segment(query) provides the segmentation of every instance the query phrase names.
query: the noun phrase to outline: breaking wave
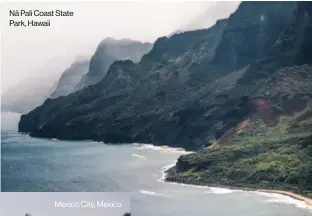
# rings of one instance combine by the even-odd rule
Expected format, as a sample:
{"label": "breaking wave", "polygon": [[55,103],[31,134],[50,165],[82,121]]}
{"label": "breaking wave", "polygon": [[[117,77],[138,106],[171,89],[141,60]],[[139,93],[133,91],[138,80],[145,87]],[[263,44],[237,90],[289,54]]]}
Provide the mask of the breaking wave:
{"label": "breaking wave", "polygon": [[146,156],[138,154],[134,154],[133,152],[132,156],[134,157],[141,158],[146,158]]}
{"label": "breaking wave", "polygon": [[229,194],[235,192],[239,191],[238,190],[234,190],[226,188],[212,187],[208,187],[208,190],[203,193],[216,194]]}
{"label": "breaking wave", "polygon": [[164,145],[162,146],[156,146],[152,144],[134,143],[134,145],[139,147],[139,149],[149,149],[159,151],[165,152],[169,152],[183,154],[189,154],[194,152],[188,151],[184,150],[186,149],[180,148],[175,148]]}
{"label": "breaking wave", "polygon": [[295,207],[306,209],[312,212],[312,206],[310,206],[306,203],[304,201],[298,200],[294,198],[284,195],[275,193],[271,193],[255,191],[254,193],[259,194],[257,195],[265,196],[269,199],[266,200],[266,202],[275,203],[291,204],[297,206]]}
{"label": "breaking wave", "polygon": [[164,196],[162,197],[166,196],[170,196],[165,194],[154,192],[154,191],[140,190],[140,193],[147,195],[154,196]]}

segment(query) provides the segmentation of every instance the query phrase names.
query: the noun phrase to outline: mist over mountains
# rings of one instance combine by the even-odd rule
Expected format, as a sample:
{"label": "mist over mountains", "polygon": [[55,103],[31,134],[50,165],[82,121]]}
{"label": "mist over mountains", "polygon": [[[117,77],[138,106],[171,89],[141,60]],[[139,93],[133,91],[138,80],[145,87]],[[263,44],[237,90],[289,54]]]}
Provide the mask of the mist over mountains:
{"label": "mist over mountains", "polygon": [[100,81],[106,73],[110,65],[115,61],[129,59],[136,62],[140,60],[140,58],[152,48],[152,44],[148,43],[143,43],[128,39],[116,40],[112,38],[105,38],[99,45],[94,55],[89,59],[86,57],[79,57],[62,73],[60,77],[56,75],[48,73],[44,75],[29,78],[8,89],[5,93],[2,94],[2,110],[20,113],[27,113],[44,102],[48,98],[56,98],[60,96],[64,96],[96,83]]}
{"label": "mist over mountains", "polygon": [[[123,39],[117,40],[111,37],[107,37],[98,45],[97,49],[92,58],[84,57],[80,58],[76,57],[76,59],[69,63],[69,66],[64,65],[64,71],[54,71],[55,76],[49,75],[50,72],[45,72],[46,78],[39,76],[31,76],[6,90],[2,94],[2,106],[3,110],[21,113],[26,113],[43,103],[48,97],[55,98],[60,96],[64,96],[100,81],[105,75],[110,65],[115,61],[129,59],[134,62],[138,62],[142,56],[148,52],[152,47],[152,43],[141,42],[129,39]],[[186,25],[175,32],[204,28],[206,28],[212,25],[211,21],[224,17],[234,11],[237,6],[238,2],[232,2],[228,4],[224,4],[224,2],[211,2],[211,4],[206,11]],[[208,19],[210,23],[206,23]],[[105,62],[101,60],[105,58]],[[54,64],[52,60],[50,64]],[[90,66],[90,61],[92,62],[91,67]],[[29,97],[27,92],[29,92]]]}
{"label": "mist over mountains", "polygon": [[[98,83],[67,97],[49,100],[28,115],[22,116],[21,128],[23,128],[24,119],[38,114],[37,121],[31,121],[32,125],[25,124],[25,129],[33,135],[41,135],[63,139],[89,139],[102,140],[106,142],[137,142],[164,143],[192,148],[198,148],[214,136],[215,126],[223,115],[227,112],[229,100],[219,97],[212,99],[220,106],[226,109],[221,112],[213,108],[203,122],[201,117],[208,111],[206,106],[210,107],[212,102],[207,96],[203,100],[204,95],[214,95],[218,92],[227,91],[222,84],[216,92],[215,82],[228,74],[236,73],[235,79],[230,81],[234,86],[236,81],[245,79],[250,73],[247,67],[268,56],[273,46],[283,30],[290,22],[296,5],[292,2],[288,3],[270,3],[266,4],[258,2],[254,3],[248,2],[241,5],[229,18],[217,21],[215,25],[208,29],[198,30],[176,34],[171,37],[162,37],[156,40],[151,51],[144,55],[139,63],[128,61],[117,61],[112,64],[103,79]],[[95,65],[95,69],[100,68],[105,59],[99,58]],[[53,105],[58,107],[59,112],[54,112],[48,108]],[[233,126],[238,119],[228,125],[224,124],[225,128]],[[232,96],[239,99],[241,93]],[[80,133],[74,134],[68,131],[78,131]],[[266,19],[260,20],[263,13]],[[171,136],[165,134],[171,130]],[[98,49],[93,57],[98,56]],[[246,88],[246,92],[250,87],[247,83]],[[36,124],[45,126],[37,128]],[[77,127],[83,126],[81,132]],[[106,124],[97,124],[101,122],[108,122]],[[58,114],[62,120],[58,121]],[[191,121],[193,126],[188,126]]]}
{"label": "mist over mountains", "polygon": [[125,60],[129,59],[135,62],[138,62],[142,56],[146,53],[152,48],[152,44],[148,43],[141,43],[141,42],[128,39],[116,40],[112,38],[105,38],[98,46],[96,51],[92,58],[78,61],[74,62],[62,75],[59,80],[53,92],[49,97],[54,98],[61,96],[65,96],[69,94],[91,85],[95,84],[101,80],[105,75],[109,67],[114,61],[119,60]]}
{"label": "mist over mountains", "polygon": [[184,26],[183,26],[174,32],[175,33],[183,32],[188,31],[199,29],[205,29],[210,27],[215,24],[215,20],[225,19],[226,18],[232,13],[236,10],[240,3],[240,1],[233,1],[229,2],[211,2],[211,4],[203,13],[198,15],[194,20],[192,20]]}
{"label": "mist over mountains", "polygon": [[59,75],[51,73],[45,74],[34,76],[29,77],[26,79],[21,81],[17,84],[9,88],[1,94],[1,107],[2,111],[11,112],[22,113],[26,113],[30,111],[43,103],[45,99],[49,97],[53,90],[53,84],[58,81]]}
{"label": "mist over mountains", "polygon": [[56,84],[53,91],[49,96],[49,97],[54,98],[67,95],[75,91],[75,89],[78,84],[81,80],[84,75],[88,72],[89,68],[89,63],[90,63],[89,59],[84,59],[86,60],[82,60],[76,61],[70,65],[70,67],[64,71]]}

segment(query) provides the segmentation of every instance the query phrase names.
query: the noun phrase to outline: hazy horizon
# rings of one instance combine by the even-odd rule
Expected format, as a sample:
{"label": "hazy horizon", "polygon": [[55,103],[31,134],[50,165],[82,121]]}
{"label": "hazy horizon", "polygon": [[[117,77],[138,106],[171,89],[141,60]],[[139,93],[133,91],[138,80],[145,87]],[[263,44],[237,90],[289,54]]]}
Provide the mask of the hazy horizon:
{"label": "hazy horizon", "polygon": [[[41,3],[35,2],[31,3],[19,2],[2,2],[1,12],[2,18],[2,75],[2,93],[23,80],[39,76],[43,76],[55,74],[56,79],[79,56],[91,57],[99,43],[108,36],[117,39],[129,39],[153,43],[158,37],[170,35],[171,33],[180,29],[187,30],[191,30],[201,28],[206,28],[213,24],[218,19],[226,17],[237,8],[238,3],[229,2],[224,4],[229,5],[226,10],[215,6],[222,3],[210,2],[163,2],[96,2],[88,3],[84,2],[52,3]],[[52,9],[70,10],[74,12],[74,17],[9,17],[9,11],[15,9],[26,9],[54,10]],[[34,27],[20,28],[22,27],[9,27],[8,23],[11,18],[15,19],[20,18],[26,19],[51,20],[51,26],[38,28]],[[210,14],[214,7],[219,11],[213,11],[216,13]]]}

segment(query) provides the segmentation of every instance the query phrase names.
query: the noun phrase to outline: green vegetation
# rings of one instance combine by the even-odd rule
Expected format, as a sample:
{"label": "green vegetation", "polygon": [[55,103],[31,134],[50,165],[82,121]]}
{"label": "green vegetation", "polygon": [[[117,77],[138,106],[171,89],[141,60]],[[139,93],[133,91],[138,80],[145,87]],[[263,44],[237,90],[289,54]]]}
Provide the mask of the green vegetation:
{"label": "green vegetation", "polygon": [[[312,197],[312,185],[309,179],[312,179],[312,131],[294,132],[297,128],[291,125],[292,118],[283,116],[275,127],[269,127],[261,120],[256,120],[250,128],[243,132],[233,136],[228,145],[224,146],[207,148],[196,153],[180,157],[176,167],[176,172],[169,172],[168,180],[178,181],[186,183],[209,185],[219,185],[258,188],[289,190]],[[308,122],[310,127],[312,127],[312,120],[305,121],[304,124]]]}
{"label": "green vegetation", "polygon": [[210,146],[194,154],[186,155],[180,157],[176,166],[169,171],[168,180],[194,184],[234,186],[267,189],[287,190],[302,194],[307,196],[312,197],[312,117],[312,99],[310,93],[312,90],[312,79],[311,66],[304,65],[299,67],[285,68],[279,70],[277,77],[271,77],[271,79],[267,79],[266,84],[259,89],[258,94],[266,95],[252,100],[257,106],[258,111],[241,120],[238,124],[224,132],[216,144]]}
{"label": "green vegetation", "polygon": [[190,176],[196,179],[199,179],[200,177],[200,173],[196,172],[192,172],[194,171],[191,169],[185,172],[186,176]]}

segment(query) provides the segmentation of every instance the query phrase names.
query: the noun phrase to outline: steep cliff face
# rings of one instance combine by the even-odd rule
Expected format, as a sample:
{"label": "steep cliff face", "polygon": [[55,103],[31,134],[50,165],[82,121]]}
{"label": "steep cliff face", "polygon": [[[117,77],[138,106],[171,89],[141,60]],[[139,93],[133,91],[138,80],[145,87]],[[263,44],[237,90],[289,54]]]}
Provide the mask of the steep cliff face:
{"label": "steep cliff face", "polygon": [[[73,94],[53,100],[48,100],[41,106],[26,115],[22,115],[19,127],[19,131],[28,132],[33,136],[52,137],[63,139],[90,139],[116,143],[123,142],[148,142],[156,144],[167,144],[173,146],[182,146],[188,149],[201,148],[213,140],[220,137],[243,119],[256,112],[255,106],[250,103],[246,96],[256,94],[259,86],[243,81],[258,68],[251,64],[265,58],[269,51],[269,47],[273,47],[282,30],[290,23],[296,4],[292,3],[273,3],[243,2],[238,9],[229,19],[219,21],[209,29],[193,31],[177,34],[169,38],[164,37],[157,40],[149,53],[143,56],[139,64],[131,61],[119,61],[114,63],[100,82]],[[269,21],[261,21],[261,14],[265,14]],[[279,18],[273,21],[274,12],[280,13]],[[256,48],[251,55],[251,47]],[[255,30],[251,36],[249,30]],[[237,85],[238,80],[243,84]]]}
{"label": "steep cliff face", "polygon": [[77,61],[70,65],[68,69],[64,71],[57,83],[55,88],[50,96],[51,98],[55,98],[61,96],[65,96],[75,91],[75,89],[78,84],[83,76],[88,72],[89,66],[89,60],[80,60],[82,61]]}
{"label": "steep cliff face", "polygon": [[251,90],[247,91],[249,100],[244,100],[255,108],[229,129],[224,131],[219,138],[208,147],[193,154],[186,155],[179,158],[176,166],[168,171],[167,180],[194,184],[209,185],[220,185],[244,187],[289,190],[312,197],[312,186],[309,179],[312,179],[312,168],[311,164],[312,154],[312,73],[311,56],[307,52],[311,44],[311,26],[312,22],[311,11],[312,3],[298,2],[290,25],[284,28],[273,47],[271,53],[267,58],[252,65],[231,91],[243,90],[249,80]]}
{"label": "steep cliff face", "polygon": [[239,6],[236,12],[231,15],[229,19],[229,23],[225,29],[222,37],[222,41],[219,46],[214,59],[215,62],[223,66],[228,70],[239,69],[248,64],[251,64],[258,60],[268,56],[272,48],[272,45],[280,35],[281,31],[285,28],[285,24],[289,23],[292,18],[292,14],[294,11],[296,3],[294,2],[271,2],[269,7],[266,2],[255,2],[251,4],[244,3]]}
{"label": "steep cliff face", "polygon": [[[187,84],[196,78],[191,77],[197,75],[197,83],[200,79],[200,73],[203,69],[198,66],[199,70],[192,74],[190,68],[212,59],[223,29],[228,22],[222,19],[212,29],[194,31],[175,35],[170,38],[161,38],[156,41],[152,50],[142,58],[141,62],[136,64],[131,61],[118,61],[113,64],[103,79],[97,84],[65,97],[61,97],[54,100],[48,99],[43,106],[37,108],[27,115],[22,116],[19,126],[20,131],[29,132],[34,136],[58,137],[64,139],[89,139],[102,140],[108,142],[134,142],[132,141],[163,143],[174,143],[179,132],[177,126],[181,122],[176,122],[174,115],[174,110],[178,110],[184,96],[191,97],[192,91],[184,93],[186,88],[191,89],[196,87]],[[209,80],[209,77],[218,76],[214,72],[201,77]],[[163,136],[168,132],[168,128],[172,128],[174,136]],[[181,139],[189,139],[184,135]]]}
{"label": "steep cliff face", "polygon": [[276,44],[276,48],[279,55],[278,60],[282,63],[288,65],[298,64],[311,63],[312,57],[309,50],[312,48],[311,42],[312,30],[311,23],[311,12],[312,14],[311,5],[307,2],[301,2],[296,9],[294,17],[291,24],[284,29],[282,34]]}
{"label": "steep cliff face", "polygon": [[138,62],[144,54],[148,53],[151,48],[152,48],[152,44],[148,43],[143,43],[136,41],[126,39],[122,40],[116,40],[112,38],[105,38],[99,45],[95,53],[92,57],[90,63],[90,67],[88,72],[81,80],[75,88],[76,91],[87,86],[92,85],[97,83],[104,77],[108,70],[110,65],[115,61],[120,60],[131,60],[135,62]]}

